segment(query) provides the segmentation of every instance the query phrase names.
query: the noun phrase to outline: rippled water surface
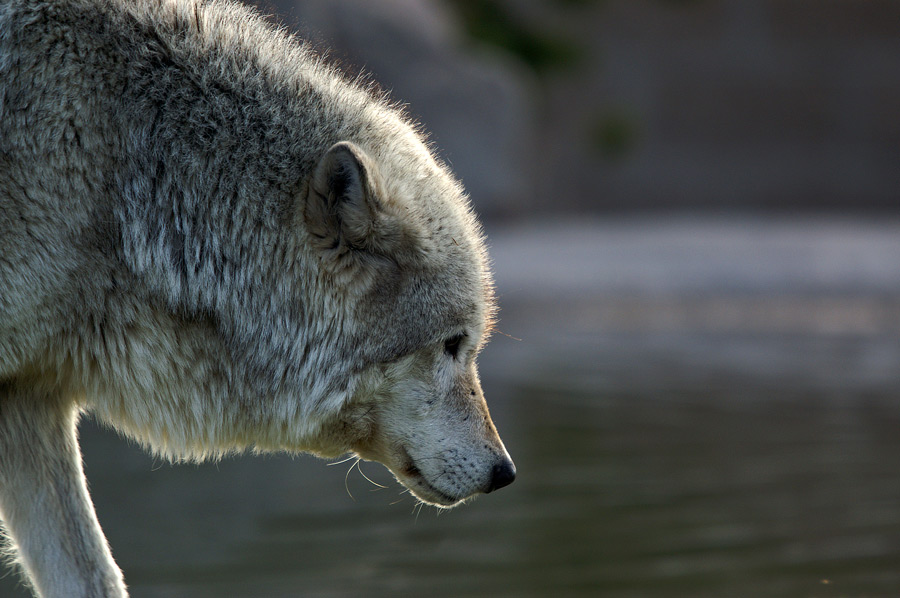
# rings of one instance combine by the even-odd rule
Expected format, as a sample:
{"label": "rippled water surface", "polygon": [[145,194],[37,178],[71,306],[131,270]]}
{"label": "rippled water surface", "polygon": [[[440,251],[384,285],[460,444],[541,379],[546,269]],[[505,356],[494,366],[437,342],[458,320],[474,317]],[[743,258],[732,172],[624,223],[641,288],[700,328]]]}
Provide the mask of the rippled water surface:
{"label": "rippled water surface", "polygon": [[[869,394],[831,396],[762,388],[729,389],[711,380],[705,390],[661,394],[567,388],[562,384],[489,389],[498,396],[497,418],[521,473],[515,485],[450,512],[421,509],[373,464],[363,464],[363,472],[389,488],[377,489],[346,464],[330,467],[313,459],[243,457],[203,466],[163,466],[114,436],[87,425],[83,435],[88,472],[101,519],[135,597],[194,596],[548,596],[896,596],[900,591],[900,422],[890,405],[896,398]],[[0,595],[20,595],[8,578],[0,586]],[[742,396],[738,402],[724,395],[733,390]]]}
{"label": "rippled water surface", "polygon": [[[567,303],[554,296],[516,303],[516,286],[501,279],[501,330],[482,357],[482,377],[494,418],[517,464],[520,476],[512,486],[448,512],[418,507],[377,464],[362,464],[362,473],[388,488],[376,488],[348,463],[331,466],[309,457],[239,457],[201,466],[163,464],[87,420],[82,428],[86,467],[99,516],[135,597],[466,597],[864,597],[900,597],[900,339],[897,300],[881,294],[873,311],[865,301],[835,294],[827,305],[801,292],[771,309],[756,295],[670,302],[664,298],[644,303],[581,291]],[[27,596],[9,575],[0,581],[0,597]],[[754,310],[752,323],[737,319],[750,305]],[[799,315],[803,326],[783,332]]]}

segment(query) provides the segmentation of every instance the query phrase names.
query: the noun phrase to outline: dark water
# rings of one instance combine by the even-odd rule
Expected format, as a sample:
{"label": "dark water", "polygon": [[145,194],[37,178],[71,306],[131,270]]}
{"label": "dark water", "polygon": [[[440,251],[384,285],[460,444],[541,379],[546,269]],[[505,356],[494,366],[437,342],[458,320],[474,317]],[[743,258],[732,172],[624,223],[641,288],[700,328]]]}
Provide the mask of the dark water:
{"label": "dark water", "polygon": [[[561,597],[650,598],[663,597],[900,598],[900,367],[900,235],[866,228],[796,234],[795,227],[734,247],[745,227],[735,225],[722,232],[645,232],[610,227],[573,236],[571,226],[545,242],[492,235],[502,309],[499,330],[481,358],[482,379],[494,417],[520,474],[514,485],[448,512],[418,507],[377,464],[362,464],[362,472],[387,488],[376,488],[348,463],[331,466],[310,457],[239,457],[201,466],[164,464],[87,420],[82,428],[86,468],[99,516],[135,598],[199,597]],[[28,596],[9,575],[0,581],[0,597]],[[823,280],[796,289],[804,273],[818,273]],[[789,249],[759,258],[754,247]],[[669,249],[689,247],[681,264]]]}
{"label": "dark water", "polygon": [[[389,488],[377,489],[347,463],[331,467],[312,458],[243,457],[203,466],[160,464],[126,442],[88,423],[82,428],[86,465],[99,515],[135,597],[384,596],[563,596],[652,597],[656,596],[885,597],[900,595],[900,421],[894,392],[863,387],[831,390],[773,378],[749,379],[707,371],[707,378],[685,380],[661,373],[660,384],[602,384],[596,370],[571,362],[541,384],[486,379],[496,418],[519,467],[520,478],[508,488],[446,513],[419,508],[376,464],[363,464],[363,473]],[[0,581],[1,596],[26,595],[8,578]],[[657,352],[653,368],[664,368],[666,360]],[[857,343],[839,343],[848,354]]]}

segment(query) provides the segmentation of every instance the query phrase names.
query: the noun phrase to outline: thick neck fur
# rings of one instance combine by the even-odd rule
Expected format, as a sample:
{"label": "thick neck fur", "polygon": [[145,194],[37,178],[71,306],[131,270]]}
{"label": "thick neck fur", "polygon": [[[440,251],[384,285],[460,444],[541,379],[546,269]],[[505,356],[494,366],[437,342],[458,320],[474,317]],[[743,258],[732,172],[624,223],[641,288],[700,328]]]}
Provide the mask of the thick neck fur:
{"label": "thick neck fur", "polygon": [[[351,396],[366,365],[434,340],[421,335],[437,333],[436,314],[417,314],[403,306],[455,304],[452,297],[412,302],[409,297],[429,292],[428,283],[412,284],[408,272],[371,287],[358,270],[328,271],[309,242],[299,214],[312,171],[322,154],[336,141],[352,140],[382,169],[385,196],[399,200],[405,219],[419,228],[416,251],[430,254],[429,261],[475,286],[488,285],[480,241],[472,236],[473,221],[457,185],[433,159],[414,131],[397,112],[362,87],[348,83],[283,32],[276,32],[249,10],[233,4],[156,1],[60,0],[26,5],[36,20],[59,18],[55,27],[73,27],[72,35],[53,34],[52,40],[76,39],[86,47],[76,54],[61,46],[62,61],[47,76],[66,70],[97,75],[72,92],[73,98],[104,98],[73,106],[71,116],[60,115],[61,138],[75,138],[54,154],[59,163],[47,167],[74,173],[61,194],[76,198],[88,191],[105,198],[77,217],[85,223],[70,235],[91,250],[101,247],[107,260],[85,274],[92,282],[75,304],[93,307],[79,315],[81,330],[54,359],[97,415],[166,454],[198,456],[245,447],[316,449],[322,424],[320,413],[332,413]],[[365,293],[380,314],[362,316],[403,330],[400,335],[357,330],[355,302]],[[197,403],[206,407],[192,422],[176,426],[165,423]],[[244,432],[247,417],[282,422],[279,430],[258,425],[251,435]],[[112,169],[95,172],[91,152],[103,150]],[[83,111],[96,113],[89,121],[106,123],[101,129],[79,128]],[[394,347],[375,346],[377,338],[397,338]],[[40,93],[42,81],[36,78],[23,93]],[[143,403],[120,399],[128,395],[146,397]],[[111,88],[98,95],[92,84]],[[460,289],[461,296],[473,295],[472,288]],[[47,89],[65,88],[48,80]]]}
{"label": "thick neck fur", "polygon": [[[88,222],[71,236],[82,240],[81,230],[92,230],[88,250],[102,246],[108,262],[85,274],[91,309],[78,315],[80,332],[69,336],[47,368],[66,378],[96,413],[165,454],[197,456],[244,447],[315,449],[321,420],[315,411],[344,402],[355,384],[346,358],[325,362],[325,356],[351,353],[352,347],[336,346],[352,326],[345,297],[323,273],[297,217],[311,170],[325,149],[340,139],[361,137],[364,107],[374,102],[367,92],[345,83],[284,33],[276,33],[256,15],[234,4],[142,1],[122,4],[74,0],[30,5],[36,23],[58,19],[53,28],[71,27],[74,33],[48,39],[77,39],[84,52],[60,47],[61,62],[47,76],[65,69],[97,75],[93,84],[113,87],[113,94],[87,89],[73,91],[73,97],[118,97],[118,102],[80,105],[63,125],[77,141],[56,154],[60,167],[75,175],[62,195],[79,198],[75,185],[115,199],[80,216]],[[98,146],[112,152],[110,171],[93,172],[91,154]],[[79,129],[78,111],[102,113],[103,129]],[[169,426],[187,410],[183,406],[206,405],[194,422]],[[279,430],[244,425],[247,418],[283,422]],[[144,396],[144,402],[122,400],[126,396]],[[261,404],[248,410],[247,400]]]}

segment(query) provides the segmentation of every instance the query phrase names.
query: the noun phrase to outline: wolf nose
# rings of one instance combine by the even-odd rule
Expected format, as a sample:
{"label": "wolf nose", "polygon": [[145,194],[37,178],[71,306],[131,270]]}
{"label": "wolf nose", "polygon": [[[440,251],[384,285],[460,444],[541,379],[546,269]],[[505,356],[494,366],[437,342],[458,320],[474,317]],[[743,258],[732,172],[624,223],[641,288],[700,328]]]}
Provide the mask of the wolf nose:
{"label": "wolf nose", "polygon": [[509,485],[515,480],[516,474],[516,469],[514,463],[510,460],[505,458],[492,467],[492,474],[490,484],[486,492],[488,493]]}

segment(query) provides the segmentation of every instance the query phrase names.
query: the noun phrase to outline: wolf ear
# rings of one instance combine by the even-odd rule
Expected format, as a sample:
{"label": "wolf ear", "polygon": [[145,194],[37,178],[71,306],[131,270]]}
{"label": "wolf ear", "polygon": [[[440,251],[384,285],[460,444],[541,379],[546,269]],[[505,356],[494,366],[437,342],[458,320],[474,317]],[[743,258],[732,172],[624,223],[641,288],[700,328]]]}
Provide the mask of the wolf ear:
{"label": "wolf ear", "polygon": [[351,249],[373,249],[377,239],[379,223],[382,218],[383,207],[376,194],[378,173],[373,163],[361,149],[352,143],[344,141],[332,146],[323,156],[316,167],[309,185],[304,212],[306,226],[316,245],[323,249],[336,249],[342,246]]}

